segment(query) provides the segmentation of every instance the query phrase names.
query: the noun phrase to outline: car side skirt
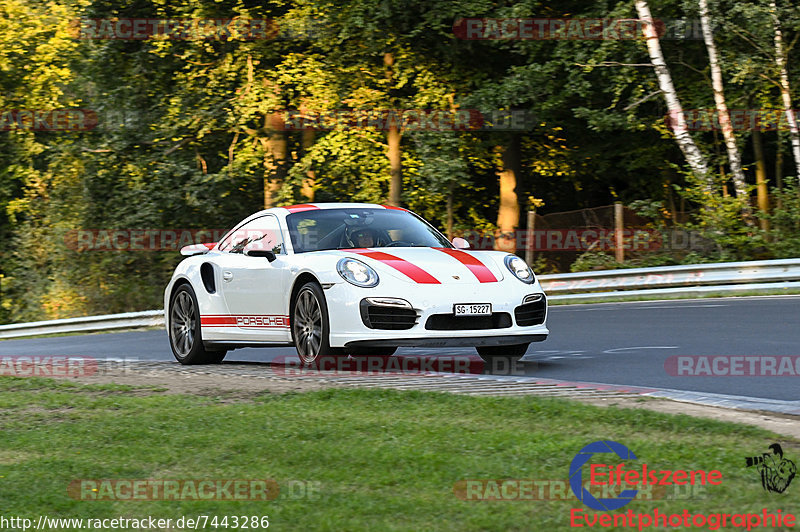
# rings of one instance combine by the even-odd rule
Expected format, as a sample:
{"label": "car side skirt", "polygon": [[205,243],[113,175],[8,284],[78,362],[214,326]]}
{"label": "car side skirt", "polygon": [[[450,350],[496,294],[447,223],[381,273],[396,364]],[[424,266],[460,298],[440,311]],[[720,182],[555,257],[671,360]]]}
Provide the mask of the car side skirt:
{"label": "car side skirt", "polygon": [[292,347],[294,344],[290,342],[286,343],[278,342],[252,342],[232,343],[229,341],[222,341],[212,340],[203,342],[205,348],[212,350],[230,350],[249,347],[254,348],[281,347]]}

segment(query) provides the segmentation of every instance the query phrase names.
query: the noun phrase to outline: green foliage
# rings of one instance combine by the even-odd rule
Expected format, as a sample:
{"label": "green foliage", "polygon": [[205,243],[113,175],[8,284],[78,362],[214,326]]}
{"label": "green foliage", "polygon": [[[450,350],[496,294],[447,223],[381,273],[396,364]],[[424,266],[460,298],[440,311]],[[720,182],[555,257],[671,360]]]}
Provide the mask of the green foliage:
{"label": "green foliage", "polygon": [[[583,253],[570,265],[570,272],[576,272],[598,270],[607,270],[618,269],[626,267],[626,263],[618,263],[613,256],[605,252],[590,250]],[[629,261],[628,267],[633,267]]]}
{"label": "green foliage", "polygon": [[770,228],[766,236],[767,246],[774,258],[795,258],[800,256],[800,187],[794,178],[782,190],[772,189],[773,199],[780,207],[775,209],[770,215],[765,216]]}
{"label": "green foliage", "polygon": [[[529,195],[545,201],[541,214],[636,200],[658,230],[673,229],[676,197],[697,215],[681,229],[698,232],[703,249],[629,255],[624,266],[690,261],[794,256],[799,248],[797,186],[775,187],[769,233],[745,225],[738,214],[741,199],[722,197],[722,177],[711,195],[679,169],[684,160],[664,122],[665,106],[650,67],[641,39],[463,40],[452,32],[458,17],[632,18],[635,14],[631,1],[567,2],[458,0],[452,1],[315,0],[251,2],[232,0],[53,1],[5,0],[0,7],[0,110],[79,107],[97,110],[101,122],[95,130],[83,132],[0,131],[0,228],[1,322],[156,308],[161,305],[161,291],[180,256],[167,252],[77,252],[64,243],[66,233],[79,229],[222,229],[263,206],[265,182],[276,181],[278,202],[305,202],[310,186],[317,201],[386,202],[389,186],[386,131],[363,128],[317,130],[311,139],[301,131],[279,131],[272,126],[273,113],[280,110],[393,109],[524,111],[534,118],[519,131],[402,131],[403,203],[444,229],[452,216],[453,232],[494,232],[499,204],[495,150],[515,134],[521,147],[516,193],[524,211]],[[710,1],[730,108],[781,108],[767,2]],[[276,39],[181,40],[158,37],[135,41],[74,39],[69,26],[74,19],[115,17],[174,18],[260,18],[274,20],[282,32]],[[705,47],[696,37],[662,40],[662,47],[685,109],[712,108]],[[800,7],[779,1],[791,81],[800,74],[792,46],[800,30]],[[776,172],[794,168],[785,133],[763,132],[768,168],[774,168],[779,149],[785,154]],[[691,132],[717,174],[726,162],[719,134],[712,131]],[[666,0],[651,6],[655,17],[667,20],[697,17],[695,0]],[[618,266],[606,254],[592,251],[579,258],[573,269]],[[753,173],[749,132],[737,132],[747,171]],[[285,159],[276,154],[285,142]]]}
{"label": "green foliage", "polygon": [[[706,182],[702,183],[692,175],[686,175],[687,186],[678,189],[680,194],[701,207],[694,215],[693,220],[683,226],[686,230],[714,243],[716,249],[711,256],[718,262],[745,260],[764,251],[763,235],[754,227],[747,225],[741,215],[743,204],[750,199],[724,195],[707,189]],[[722,189],[722,181],[718,177],[719,189]]]}

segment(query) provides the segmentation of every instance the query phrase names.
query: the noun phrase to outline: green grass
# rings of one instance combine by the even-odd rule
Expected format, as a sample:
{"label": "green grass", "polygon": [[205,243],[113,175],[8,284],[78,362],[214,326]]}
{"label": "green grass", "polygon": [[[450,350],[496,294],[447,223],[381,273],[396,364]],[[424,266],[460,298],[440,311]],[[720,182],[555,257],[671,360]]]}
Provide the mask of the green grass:
{"label": "green grass", "polygon": [[[622,510],[649,511],[736,512],[770,510],[798,511],[800,479],[782,495],[763,492],[756,471],[744,468],[744,457],[765,452],[769,444],[780,440],[788,458],[800,459],[800,445],[752,427],[637,410],[599,408],[568,401],[527,398],[468,397],[434,393],[334,389],[302,394],[260,394],[231,403],[223,396],[166,395],[154,390],[113,385],[85,386],[62,381],[4,377],[0,379],[0,515],[84,517],[179,517],[183,515],[268,515],[272,530],[568,530],[570,508],[590,510],[576,501],[462,501],[453,495],[453,484],[462,479],[566,479],[574,453],[593,440],[610,439],[627,445],[640,459],[629,466],[645,463],[657,469],[717,469],[723,472],[723,485],[708,487],[706,500],[634,501]],[[274,501],[81,501],[68,497],[67,486],[74,479],[275,479],[284,492]],[[321,494],[317,499],[287,497],[286,488],[291,481],[317,482]]]}

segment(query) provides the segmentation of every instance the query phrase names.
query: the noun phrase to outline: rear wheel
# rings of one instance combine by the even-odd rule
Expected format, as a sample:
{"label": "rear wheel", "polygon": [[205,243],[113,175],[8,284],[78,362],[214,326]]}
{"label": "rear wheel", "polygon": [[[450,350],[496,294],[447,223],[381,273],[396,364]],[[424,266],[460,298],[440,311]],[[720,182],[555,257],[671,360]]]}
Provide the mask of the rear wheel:
{"label": "rear wheel", "polygon": [[522,343],[524,344],[519,344],[500,346],[485,346],[475,347],[480,357],[486,362],[491,362],[495,359],[502,358],[506,358],[510,361],[517,361],[524,356],[529,346],[529,343]]}
{"label": "rear wheel", "polygon": [[182,364],[187,365],[221,363],[227,352],[206,350],[203,344],[202,337],[198,303],[193,288],[188,284],[182,284],[175,291],[170,301],[169,310],[169,336],[171,349],[176,359]]}
{"label": "rear wheel", "polygon": [[331,348],[329,341],[330,328],[328,311],[325,297],[321,287],[316,282],[308,282],[299,289],[293,305],[292,322],[292,336],[299,357],[303,365],[312,366],[321,357],[340,355],[345,354],[341,348]]}

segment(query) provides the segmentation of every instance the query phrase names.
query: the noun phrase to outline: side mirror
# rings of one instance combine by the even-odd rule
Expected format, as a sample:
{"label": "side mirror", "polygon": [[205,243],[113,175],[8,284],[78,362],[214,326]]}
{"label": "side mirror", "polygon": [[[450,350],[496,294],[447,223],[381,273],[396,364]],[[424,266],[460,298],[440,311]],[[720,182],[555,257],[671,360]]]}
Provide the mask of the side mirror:
{"label": "side mirror", "polygon": [[274,252],[270,249],[265,249],[260,241],[256,241],[247,244],[243,250],[243,254],[247,256],[256,257],[265,257],[270,262],[275,261],[277,257]]}
{"label": "side mirror", "polygon": [[469,249],[470,245],[468,241],[460,237],[457,237],[453,238],[452,243],[457,249]]}

